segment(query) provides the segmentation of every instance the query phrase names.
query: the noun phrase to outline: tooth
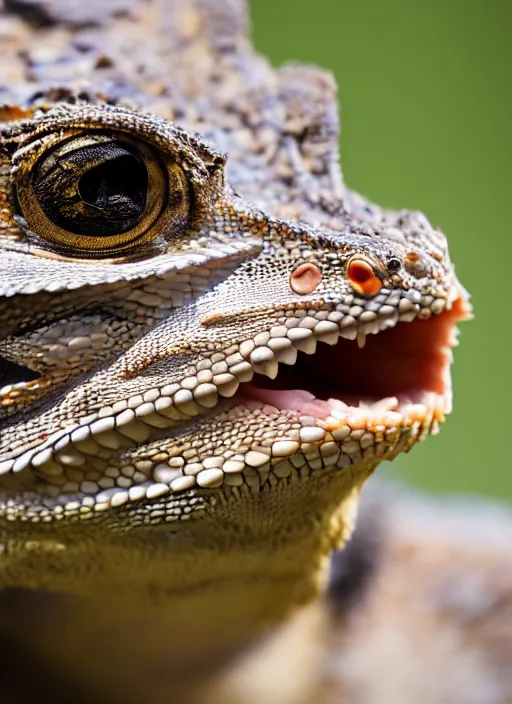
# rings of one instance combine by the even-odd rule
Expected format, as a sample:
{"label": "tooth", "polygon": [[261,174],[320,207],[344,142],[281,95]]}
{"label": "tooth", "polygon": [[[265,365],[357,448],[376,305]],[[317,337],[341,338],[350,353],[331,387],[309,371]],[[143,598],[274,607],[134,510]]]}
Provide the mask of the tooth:
{"label": "tooth", "polygon": [[[198,412],[197,406],[193,399],[193,395],[191,391],[187,389],[181,389],[173,396],[173,401],[176,408],[180,411],[189,415],[196,415]],[[150,426],[154,423],[150,422]],[[141,418],[144,420],[144,417]],[[137,413],[137,409],[135,412]]]}
{"label": "tooth", "polygon": [[314,354],[316,350],[317,341],[314,337],[311,337],[298,340],[294,340],[294,347],[301,351],[305,352],[307,354]]}
{"label": "tooth", "polygon": [[450,331],[449,342],[449,343],[451,347],[455,347],[459,345],[458,338],[460,334],[460,330],[456,327],[455,327]]}
{"label": "tooth", "polygon": [[217,388],[219,394],[224,397],[230,397],[234,395],[239,385],[239,381],[232,375],[228,373],[223,373],[214,376],[213,381]]}
{"label": "tooth", "polygon": [[334,345],[337,344],[339,338],[340,332],[339,326],[334,322],[327,320],[323,320],[318,322],[314,330],[315,336],[320,341],[330,345]]}
{"label": "tooth", "polygon": [[[209,383],[205,383],[197,386],[194,392],[194,397],[197,402],[202,406],[208,408],[214,407],[218,403],[217,391],[217,387],[213,384]],[[251,371],[252,373],[252,366]]]}
{"label": "tooth", "polygon": [[286,337],[275,337],[268,341],[268,346],[272,351],[277,352],[286,349],[290,349],[293,343]]}
{"label": "tooth", "polygon": [[341,337],[351,340],[355,340],[357,336],[357,332],[356,329],[345,329],[341,328],[340,333]]}
{"label": "tooth", "polygon": [[398,321],[398,314],[394,315],[396,316],[385,318],[380,320],[380,322],[379,326],[381,331],[395,327],[395,326]]}
{"label": "tooth", "polygon": [[357,343],[359,348],[362,349],[365,347],[366,341],[366,334],[361,332],[358,332],[356,337]]}
{"label": "tooth", "polygon": [[292,347],[288,349],[284,349],[276,352],[276,354],[278,361],[288,365],[293,365],[296,361],[298,352],[296,348]]}
{"label": "tooth", "polygon": [[316,323],[315,329],[314,331],[316,336],[320,337],[325,334],[326,335],[334,333],[339,334],[339,328],[337,324],[333,322],[327,320],[323,320]]}
{"label": "tooth", "polygon": [[375,323],[377,320],[377,314],[373,311],[365,310],[360,314],[359,318],[359,322],[364,324],[371,323]]}
{"label": "tooth", "polygon": [[329,406],[334,410],[334,409],[339,410],[342,412],[346,412],[351,407],[339,399],[333,398],[329,398],[328,401]]}
{"label": "tooth", "polygon": [[242,382],[246,382],[251,380],[253,376],[254,370],[251,364],[247,362],[242,362],[235,365],[230,368],[230,372],[238,378]]}
{"label": "tooth", "polygon": [[379,321],[377,321],[379,320],[373,321],[363,324],[362,328],[360,331],[365,333],[366,335],[371,334],[378,334],[380,330]]}
{"label": "tooth", "polygon": [[388,397],[381,399],[373,404],[373,410],[383,410],[394,411],[399,407],[399,402],[397,397]]}
{"label": "tooth", "polygon": [[411,312],[404,313],[399,315],[399,321],[404,322],[411,322],[415,319],[417,315],[415,311],[409,311]]}
{"label": "tooth", "polygon": [[337,425],[340,419],[347,417],[351,409],[344,403],[335,398],[330,398],[328,402],[332,417]]}
{"label": "tooth", "polygon": [[345,315],[343,319],[341,320],[340,325],[341,328],[346,328],[354,326],[356,323],[356,318],[351,315]]}
{"label": "tooth", "polygon": [[385,419],[385,425],[390,428],[395,426],[399,427],[403,419],[402,413],[395,411],[391,410],[386,412],[384,417]]}
{"label": "tooth", "polygon": [[435,409],[437,406],[439,401],[439,397],[437,393],[433,392],[428,392],[425,396],[424,401],[427,408]]}
{"label": "tooth", "polygon": [[276,379],[278,372],[278,364],[276,360],[273,360],[254,365],[254,369],[257,373],[265,375],[271,379]]}
{"label": "tooth", "polygon": [[233,396],[236,392],[238,388],[239,384],[238,380],[234,380],[231,384],[225,384],[218,389],[218,393],[222,396],[228,398]]}
{"label": "tooth", "polygon": [[318,340],[322,342],[331,345],[336,345],[338,341],[339,337],[339,333],[337,331],[336,333],[326,334],[322,335]]}
{"label": "tooth", "polygon": [[[168,397],[162,397],[155,402],[155,407],[158,414],[166,417],[167,419],[175,421],[181,420],[187,417],[187,416],[179,411],[176,407],[172,405],[172,399]],[[123,432],[122,427],[121,427],[119,432]]]}

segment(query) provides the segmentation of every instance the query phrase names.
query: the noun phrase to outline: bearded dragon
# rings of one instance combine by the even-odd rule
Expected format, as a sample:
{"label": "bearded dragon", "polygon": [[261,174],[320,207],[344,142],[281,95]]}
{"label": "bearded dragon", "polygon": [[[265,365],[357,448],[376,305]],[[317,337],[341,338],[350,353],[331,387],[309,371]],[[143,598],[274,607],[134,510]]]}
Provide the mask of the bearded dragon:
{"label": "bearded dragon", "polygon": [[[2,632],[9,659],[19,650],[40,688],[101,702],[312,701],[309,685],[277,687],[268,663],[296,648],[295,633],[307,631],[310,645],[323,621],[315,605],[327,587],[331,554],[352,534],[361,487],[377,466],[436,432],[451,408],[450,364],[457,323],[471,316],[467,294],[456,278],[444,234],[417,211],[389,212],[369,202],[344,185],[339,163],[336,85],[327,72],[297,65],[274,69],[250,47],[246,4],[238,0],[69,3],[10,0],[0,16],[2,83],[0,87],[0,291],[2,385],[0,420],[0,578],[3,589]],[[249,651],[255,656],[233,670],[232,664]],[[25,701],[21,686],[12,701]],[[296,656],[311,662],[308,648]],[[260,660],[257,645],[272,657]]]}

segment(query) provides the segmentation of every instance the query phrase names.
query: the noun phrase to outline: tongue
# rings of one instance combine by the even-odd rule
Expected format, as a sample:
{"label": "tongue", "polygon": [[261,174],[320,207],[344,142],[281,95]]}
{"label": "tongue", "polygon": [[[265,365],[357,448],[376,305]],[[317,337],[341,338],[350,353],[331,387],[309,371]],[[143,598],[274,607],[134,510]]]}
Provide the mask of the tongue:
{"label": "tongue", "polygon": [[313,394],[305,390],[274,390],[257,388],[249,384],[244,388],[250,397],[264,404],[268,404],[282,410],[291,410],[298,411],[305,415],[310,415],[320,418],[327,418],[331,412],[327,402],[316,398]]}

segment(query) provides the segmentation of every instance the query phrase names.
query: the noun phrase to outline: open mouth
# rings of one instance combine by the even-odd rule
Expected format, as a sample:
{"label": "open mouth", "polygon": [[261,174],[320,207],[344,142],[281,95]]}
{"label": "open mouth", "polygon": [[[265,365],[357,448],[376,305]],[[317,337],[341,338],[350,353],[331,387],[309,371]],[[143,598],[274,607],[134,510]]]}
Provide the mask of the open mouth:
{"label": "open mouth", "polygon": [[450,367],[452,360],[451,348],[457,344],[457,329],[454,325],[467,315],[464,300],[458,299],[451,308],[426,320],[419,319],[382,331],[375,335],[358,336],[357,341],[339,337],[335,343],[309,346],[308,353],[298,355],[295,363],[290,366],[280,365],[278,376],[274,380],[257,373],[251,381],[243,384],[243,395],[250,399],[283,410],[291,410],[326,421],[327,426],[337,425],[351,417],[374,419],[386,412],[403,412],[414,407],[416,416],[434,412],[438,421],[451,410],[451,386]]}

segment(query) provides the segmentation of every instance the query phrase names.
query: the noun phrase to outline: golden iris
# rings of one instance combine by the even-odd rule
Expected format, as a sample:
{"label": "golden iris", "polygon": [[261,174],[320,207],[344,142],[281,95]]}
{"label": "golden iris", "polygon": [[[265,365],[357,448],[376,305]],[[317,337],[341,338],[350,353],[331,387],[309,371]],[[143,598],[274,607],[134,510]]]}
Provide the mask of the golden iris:
{"label": "golden iris", "polygon": [[188,184],[183,170],[173,161],[163,162],[151,147],[141,140],[134,140],[123,134],[91,133],[71,137],[41,156],[30,171],[17,185],[17,197],[23,215],[31,232],[68,253],[93,253],[97,256],[114,254],[140,243],[152,240],[163,229],[155,227],[159,222],[166,228],[179,225],[186,221],[189,209]]}

